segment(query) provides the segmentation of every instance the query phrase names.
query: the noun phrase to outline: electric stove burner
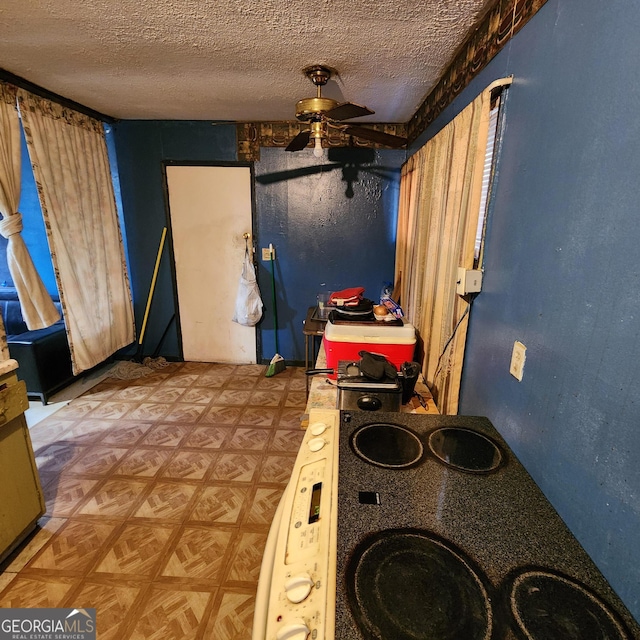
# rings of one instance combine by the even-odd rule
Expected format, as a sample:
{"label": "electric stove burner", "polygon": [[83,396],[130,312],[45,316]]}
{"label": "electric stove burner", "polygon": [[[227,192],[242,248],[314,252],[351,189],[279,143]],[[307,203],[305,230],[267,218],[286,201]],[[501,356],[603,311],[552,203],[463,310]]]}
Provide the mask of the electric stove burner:
{"label": "electric stove burner", "polygon": [[516,577],[511,587],[510,600],[511,611],[517,628],[526,640],[580,640],[586,638],[594,640],[628,640],[629,636],[623,625],[612,611],[593,593],[571,579],[551,572],[534,570],[525,572]]}
{"label": "electric stove burner", "polygon": [[382,423],[374,423],[363,426],[353,433],[351,441],[354,451],[360,458],[373,465],[386,468],[399,469],[407,468],[416,464],[422,459],[424,452],[424,447],[419,437],[412,431],[404,427],[392,424]]}
{"label": "electric stove burner", "polygon": [[491,440],[478,432],[459,427],[444,427],[436,430],[431,433],[428,441],[430,450],[439,460],[448,466],[464,471],[476,473],[485,473],[495,470],[500,466],[502,459],[502,454],[498,446]]}
{"label": "electric stove burner", "polygon": [[492,636],[493,620],[490,598],[481,578],[459,551],[450,548],[448,544],[425,532],[412,530],[393,530],[379,533],[359,546],[349,563],[346,574],[349,603],[356,622],[366,637],[402,640],[487,640]]}

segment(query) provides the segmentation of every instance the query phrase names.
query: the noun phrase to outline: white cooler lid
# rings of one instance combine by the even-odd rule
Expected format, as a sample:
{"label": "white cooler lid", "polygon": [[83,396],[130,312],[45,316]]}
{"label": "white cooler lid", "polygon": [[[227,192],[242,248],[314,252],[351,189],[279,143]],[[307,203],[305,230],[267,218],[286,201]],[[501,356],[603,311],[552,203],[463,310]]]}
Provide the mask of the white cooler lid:
{"label": "white cooler lid", "polygon": [[416,342],[415,329],[413,325],[403,320],[403,326],[393,326],[380,323],[376,323],[360,324],[356,322],[340,324],[334,324],[329,321],[326,324],[324,335],[326,339],[335,342],[377,343],[384,344],[412,344]]}

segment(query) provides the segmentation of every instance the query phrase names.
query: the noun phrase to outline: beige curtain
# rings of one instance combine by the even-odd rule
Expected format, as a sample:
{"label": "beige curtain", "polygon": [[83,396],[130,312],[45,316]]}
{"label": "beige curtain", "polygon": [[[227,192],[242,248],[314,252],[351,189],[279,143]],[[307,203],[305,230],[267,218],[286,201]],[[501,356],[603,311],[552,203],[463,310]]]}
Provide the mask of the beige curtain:
{"label": "beige curtain", "polygon": [[482,181],[489,122],[491,93],[498,85],[511,83],[509,78],[494,83],[405,163],[402,169],[396,255],[396,281],[399,285],[401,303],[408,319],[415,325],[421,340],[423,373],[441,414],[457,414],[470,301],[456,294],[457,267],[473,269],[475,240],[482,189]]}
{"label": "beige curtain", "polygon": [[0,83],[0,212],[2,216],[0,223],[0,234],[8,239],[6,255],[9,269],[19,298],[23,317],[27,326],[31,330],[43,328],[51,325],[60,319],[60,315],[53,303],[36,270],[20,232],[22,231],[22,217],[18,210],[21,188],[21,139],[19,119],[16,102],[16,87],[5,83]]}
{"label": "beige curtain", "polygon": [[100,363],[119,349],[133,342],[135,335],[132,302],[102,123],[98,121],[19,89],[18,102],[30,156],[37,184],[71,349],[74,374],[80,373]]}

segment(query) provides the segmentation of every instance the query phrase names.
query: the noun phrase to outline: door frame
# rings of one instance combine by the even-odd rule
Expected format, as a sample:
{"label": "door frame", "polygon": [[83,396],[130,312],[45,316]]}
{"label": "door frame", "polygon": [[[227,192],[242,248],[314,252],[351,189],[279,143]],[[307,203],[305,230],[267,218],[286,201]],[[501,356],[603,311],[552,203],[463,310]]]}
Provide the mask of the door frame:
{"label": "door frame", "polygon": [[[254,162],[216,161],[191,161],[164,159],[161,166],[163,185],[163,192],[167,233],[166,239],[168,247],[169,265],[171,277],[178,347],[180,360],[184,362],[184,355],[179,303],[173,238],[169,197],[167,166],[225,167],[246,167],[250,170],[251,232],[251,255],[254,268],[258,274],[258,265],[256,259],[256,248],[257,244],[255,231],[256,227],[255,213],[256,209]],[[262,335],[258,324],[254,328],[255,332],[256,352],[256,363],[260,364],[260,355],[262,351]]]}

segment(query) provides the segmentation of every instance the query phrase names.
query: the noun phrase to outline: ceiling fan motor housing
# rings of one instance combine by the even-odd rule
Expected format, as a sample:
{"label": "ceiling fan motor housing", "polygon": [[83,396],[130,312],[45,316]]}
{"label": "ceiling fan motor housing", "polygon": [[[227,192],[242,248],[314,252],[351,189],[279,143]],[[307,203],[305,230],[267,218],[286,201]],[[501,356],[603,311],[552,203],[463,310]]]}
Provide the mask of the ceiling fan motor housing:
{"label": "ceiling fan motor housing", "polygon": [[296,106],[296,117],[302,121],[319,121],[325,112],[337,106],[338,102],[329,98],[322,97],[321,92],[322,87],[326,84],[333,74],[333,70],[327,67],[320,65],[313,65],[302,70],[305,74],[317,88],[317,94],[315,98],[309,98],[300,100]]}
{"label": "ceiling fan motor housing", "polygon": [[341,104],[332,99],[323,97],[321,92],[323,87],[327,83],[334,71],[321,65],[316,65],[302,70],[316,87],[317,93],[316,98],[308,98],[298,101],[296,108],[296,116],[298,120],[309,123],[309,129],[301,131],[292,139],[286,147],[286,151],[300,151],[306,148],[310,141],[314,141],[314,154],[321,158],[323,139],[327,137],[329,126],[340,130],[348,135],[353,136],[394,148],[398,148],[406,145],[407,139],[362,126],[344,125],[342,121],[374,114],[375,112],[363,106],[347,102]]}
{"label": "ceiling fan motor housing", "polygon": [[299,100],[296,106],[296,116],[299,120],[307,122],[308,121],[319,120],[324,112],[331,110],[339,104],[338,102],[332,99],[323,97],[316,97]]}

